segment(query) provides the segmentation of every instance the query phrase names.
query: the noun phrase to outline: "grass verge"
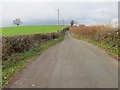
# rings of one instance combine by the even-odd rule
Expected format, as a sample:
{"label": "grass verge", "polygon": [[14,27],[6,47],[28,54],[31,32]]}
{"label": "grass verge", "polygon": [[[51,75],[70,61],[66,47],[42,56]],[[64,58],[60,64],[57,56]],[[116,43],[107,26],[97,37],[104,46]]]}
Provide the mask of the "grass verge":
{"label": "grass verge", "polygon": [[24,67],[25,64],[29,61],[33,60],[33,56],[34,57],[38,55],[51,46],[63,40],[64,39],[64,35],[60,37],[51,41],[49,41],[36,47],[29,51],[22,53],[21,54],[17,56],[13,56],[9,58],[9,61],[8,59],[5,63],[4,61],[2,68],[4,69],[2,69],[2,73],[1,72],[0,74],[2,74],[2,82],[2,86],[0,86],[1,87],[6,85],[13,75],[17,72],[23,67]]}
{"label": "grass verge", "polygon": [[100,47],[106,51],[111,55],[118,59],[118,57],[120,54],[120,53],[117,48],[115,48],[111,46],[105,45],[101,43],[88,39],[81,37],[78,35],[72,32],[70,32],[71,36],[72,36],[77,39],[81,40],[86,41]]}

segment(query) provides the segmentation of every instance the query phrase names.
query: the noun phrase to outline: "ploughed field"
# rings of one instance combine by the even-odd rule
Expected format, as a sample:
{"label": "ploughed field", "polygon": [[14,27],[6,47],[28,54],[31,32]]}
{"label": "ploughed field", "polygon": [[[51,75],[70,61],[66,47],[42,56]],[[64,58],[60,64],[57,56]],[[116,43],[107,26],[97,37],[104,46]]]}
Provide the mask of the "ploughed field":
{"label": "ploughed field", "polygon": [[54,32],[58,32],[57,31],[62,29],[66,27],[67,26],[63,26],[51,25],[38,25],[34,26],[23,26],[9,27],[4,27],[0,28],[0,33],[2,29],[2,36],[6,36],[15,35],[20,35],[27,34],[25,35],[29,34],[42,33]]}

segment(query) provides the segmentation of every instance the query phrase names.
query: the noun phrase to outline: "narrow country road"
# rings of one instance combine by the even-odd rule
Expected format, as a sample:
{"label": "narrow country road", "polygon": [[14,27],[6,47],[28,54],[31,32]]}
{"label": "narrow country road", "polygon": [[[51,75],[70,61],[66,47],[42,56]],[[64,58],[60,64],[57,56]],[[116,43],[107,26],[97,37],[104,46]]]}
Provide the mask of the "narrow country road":
{"label": "narrow country road", "polygon": [[89,43],[75,39],[71,36],[70,36],[69,32],[67,32],[63,41],[51,47],[43,53],[35,60],[32,61],[25,66],[25,68],[15,75],[10,82],[6,87],[13,88],[59,88],[118,88],[118,61],[113,58],[109,55],[103,50]]}

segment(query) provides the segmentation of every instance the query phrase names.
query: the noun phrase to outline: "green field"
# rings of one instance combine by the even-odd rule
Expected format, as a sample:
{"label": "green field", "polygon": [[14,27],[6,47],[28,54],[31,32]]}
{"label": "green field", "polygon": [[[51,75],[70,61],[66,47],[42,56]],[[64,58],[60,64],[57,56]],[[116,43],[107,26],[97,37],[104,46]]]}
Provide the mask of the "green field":
{"label": "green field", "polygon": [[[26,34],[24,35],[28,34],[41,33],[53,32],[57,32],[57,31],[62,29],[66,27],[67,26],[62,26],[48,25],[38,25],[34,26],[23,26],[9,27],[2,27],[2,36],[6,36],[15,35],[21,35]],[[1,28],[0,31],[1,33]]]}

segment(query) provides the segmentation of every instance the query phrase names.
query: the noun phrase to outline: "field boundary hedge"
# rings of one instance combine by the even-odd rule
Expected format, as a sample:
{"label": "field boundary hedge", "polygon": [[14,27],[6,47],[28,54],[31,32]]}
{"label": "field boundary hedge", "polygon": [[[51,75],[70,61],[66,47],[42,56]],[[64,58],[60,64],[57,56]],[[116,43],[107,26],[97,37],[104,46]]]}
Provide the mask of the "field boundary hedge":
{"label": "field boundary hedge", "polygon": [[105,26],[100,25],[98,26],[88,26],[72,27],[71,26],[70,31],[72,35],[72,36],[78,39],[87,41],[88,42],[92,43],[103,48],[113,54],[113,56],[117,57],[117,59],[119,59],[120,51],[119,46],[120,48],[120,41],[119,37],[118,28],[113,28]]}
{"label": "field boundary hedge", "polygon": [[2,39],[2,63],[5,63],[3,62],[9,59],[9,57],[17,55],[24,52],[28,51],[37,46],[46,42],[57,38],[64,34],[69,28],[64,28],[64,29],[57,32],[45,33],[34,34],[26,35],[21,35],[7,36],[3,36]]}

